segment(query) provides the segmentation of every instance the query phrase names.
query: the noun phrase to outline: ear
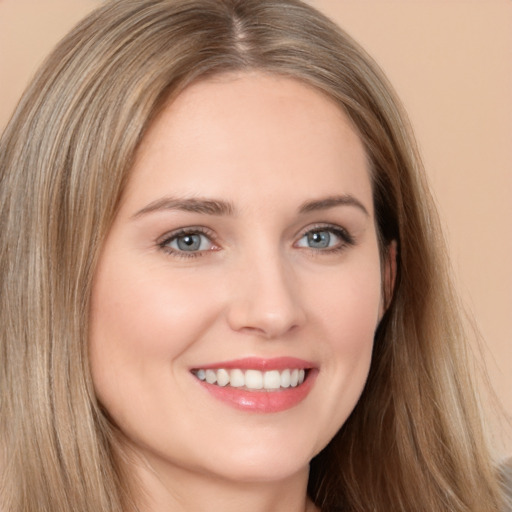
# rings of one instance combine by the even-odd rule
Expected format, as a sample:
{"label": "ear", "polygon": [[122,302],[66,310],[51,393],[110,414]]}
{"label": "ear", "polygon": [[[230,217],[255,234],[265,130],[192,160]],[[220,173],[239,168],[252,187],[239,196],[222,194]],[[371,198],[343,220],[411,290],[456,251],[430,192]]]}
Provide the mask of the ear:
{"label": "ear", "polygon": [[383,307],[382,316],[388,308],[392,299],[396,281],[397,271],[397,243],[394,239],[387,247],[384,257],[383,266]]}

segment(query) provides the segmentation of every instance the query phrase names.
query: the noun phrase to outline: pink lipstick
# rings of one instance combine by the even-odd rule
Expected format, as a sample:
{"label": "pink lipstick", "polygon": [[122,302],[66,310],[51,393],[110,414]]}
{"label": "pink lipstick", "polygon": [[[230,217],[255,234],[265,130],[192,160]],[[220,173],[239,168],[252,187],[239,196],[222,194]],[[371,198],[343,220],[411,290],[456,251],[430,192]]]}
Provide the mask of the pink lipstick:
{"label": "pink lipstick", "polygon": [[268,359],[251,357],[213,363],[191,369],[193,374],[204,388],[214,397],[236,408],[248,411],[263,413],[271,413],[283,411],[299,404],[309,394],[319,370],[312,363],[301,359],[286,357]]}

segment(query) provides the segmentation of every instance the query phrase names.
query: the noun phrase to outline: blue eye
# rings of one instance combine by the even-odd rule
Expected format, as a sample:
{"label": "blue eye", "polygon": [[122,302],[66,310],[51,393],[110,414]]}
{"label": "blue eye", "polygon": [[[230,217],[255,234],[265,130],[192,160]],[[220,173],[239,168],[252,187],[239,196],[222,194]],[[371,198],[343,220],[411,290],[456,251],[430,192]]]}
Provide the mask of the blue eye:
{"label": "blue eye", "polygon": [[318,229],[313,229],[305,233],[299,240],[296,245],[299,247],[321,250],[333,250],[344,247],[344,246],[353,244],[352,238],[343,230],[339,228],[316,228]]}
{"label": "blue eye", "polygon": [[331,246],[332,235],[327,231],[315,231],[307,234],[306,237],[308,246],[312,248],[322,249],[327,248]]}
{"label": "blue eye", "polygon": [[210,238],[206,235],[200,232],[194,231],[181,231],[169,237],[161,243],[159,245],[164,249],[171,252],[184,253],[192,253],[211,250],[214,245]]}

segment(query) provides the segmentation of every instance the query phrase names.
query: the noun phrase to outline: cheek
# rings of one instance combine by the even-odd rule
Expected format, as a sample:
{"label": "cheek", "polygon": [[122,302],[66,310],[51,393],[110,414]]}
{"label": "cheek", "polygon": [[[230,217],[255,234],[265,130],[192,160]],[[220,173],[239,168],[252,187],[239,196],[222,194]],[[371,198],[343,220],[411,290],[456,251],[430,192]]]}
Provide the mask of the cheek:
{"label": "cheek", "polygon": [[96,333],[102,333],[106,343],[111,344],[116,340],[126,347],[129,343],[131,349],[146,351],[157,350],[161,342],[168,350],[171,339],[179,339],[181,334],[186,335],[187,331],[200,328],[197,319],[197,312],[207,309],[212,299],[198,292],[198,288],[186,276],[182,279],[166,276],[165,271],[155,269],[137,270],[137,265],[131,265],[127,268],[112,265],[100,268],[97,274],[93,291],[91,322]]}
{"label": "cheek", "polygon": [[380,271],[375,271],[375,266],[360,274],[358,278],[345,283],[344,291],[338,303],[338,314],[333,321],[333,337],[336,341],[332,347],[339,357],[342,364],[347,368],[346,372],[354,372],[354,383],[361,389],[355,390],[356,394],[361,392],[367,377],[371,360],[375,332],[381,317],[381,298]]}
{"label": "cheek", "polygon": [[115,265],[109,265],[107,260],[98,270],[93,287],[89,347],[93,379],[99,399],[105,403],[108,394],[114,394],[111,390],[121,388],[137,390],[137,383],[143,388],[145,379],[148,387],[158,374],[167,376],[174,361],[194,343],[208,327],[214,316],[215,305],[211,298],[197,292],[197,287],[187,279],[172,279],[172,286],[166,283],[166,277],[162,269],[138,269],[137,265],[130,264],[125,267],[117,258]]}
{"label": "cheek", "polygon": [[322,341],[319,345],[321,349],[321,358],[325,363],[322,371],[319,375],[319,383],[324,391],[319,407],[318,417],[325,417],[328,427],[325,432],[324,442],[332,437],[347,419],[359,399],[367,379],[372,357],[374,335],[380,318],[381,297],[380,272],[377,255],[373,264],[360,264],[347,266],[346,272],[341,272],[326,285],[322,294],[317,288],[313,296],[316,311],[315,324],[321,325]]}
{"label": "cheek", "polygon": [[372,345],[375,331],[380,320],[381,300],[381,290],[378,276],[370,279],[366,276],[358,282],[347,285],[341,298],[338,303],[338,314],[337,318],[334,322],[340,336],[340,340],[345,347],[349,350],[353,350],[356,354],[366,345]]}
{"label": "cheek", "polygon": [[322,322],[330,334],[329,338],[335,344],[357,351],[361,344],[373,339],[374,333],[381,316],[382,305],[381,288],[381,275],[377,252],[374,257],[359,261],[347,266],[325,280],[322,287],[315,286],[310,293],[311,303],[316,305],[314,310],[317,322]]}

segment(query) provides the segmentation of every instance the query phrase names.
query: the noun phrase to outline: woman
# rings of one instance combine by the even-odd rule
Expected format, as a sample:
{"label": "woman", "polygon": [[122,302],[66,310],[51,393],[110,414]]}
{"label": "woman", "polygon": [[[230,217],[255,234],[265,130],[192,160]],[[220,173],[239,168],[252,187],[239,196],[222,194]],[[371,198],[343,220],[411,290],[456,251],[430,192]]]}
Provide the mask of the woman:
{"label": "woman", "polygon": [[437,220],[405,114],[376,65],[345,33],[311,8],[297,1],[175,0],[141,1],[112,1],[88,17],[58,46],[26,93],[1,141],[1,219],[4,236],[1,255],[2,403],[2,508],[15,511],[243,510],[452,511],[497,511],[503,506],[499,482],[484,437]]}

